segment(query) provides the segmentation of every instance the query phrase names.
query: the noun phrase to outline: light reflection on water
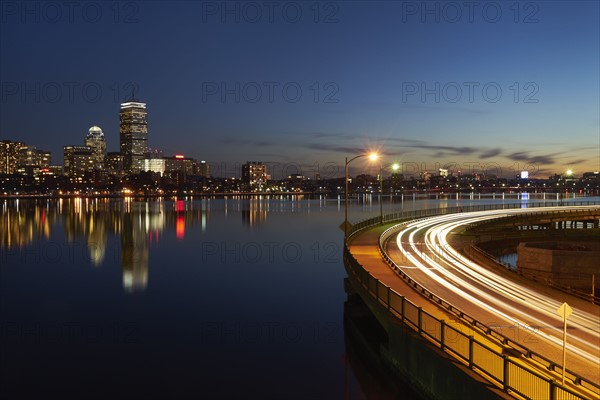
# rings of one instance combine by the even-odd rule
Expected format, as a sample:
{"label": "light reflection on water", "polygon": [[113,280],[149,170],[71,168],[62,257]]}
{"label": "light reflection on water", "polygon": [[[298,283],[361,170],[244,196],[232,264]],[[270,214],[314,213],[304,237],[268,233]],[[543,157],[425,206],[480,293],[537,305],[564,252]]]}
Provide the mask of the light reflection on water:
{"label": "light reflection on water", "polygon": [[505,254],[498,257],[498,260],[503,263],[509,266],[510,266],[511,269],[516,271],[517,269],[517,253],[511,253],[509,254]]}
{"label": "light reflection on water", "polygon": [[[28,376],[36,376],[40,387],[60,388],[65,375],[94,386],[107,369],[118,377],[106,390],[151,394],[155,391],[178,395],[218,388],[224,397],[238,397],[249,392],[271,398],[339,398],[344,394],[347,372],[341,356],[344,352],[342,313],[346,296],[343,289],[342,240],[343,198],[293,196],[244,198],[231,196],[220,198],[164,199],[101,199],[1,200],[0,235],[0,308],[3,349],[2,376],[15,387],[28,386]],[[384,197],[383,213],[442,207],[459,207],[493,202],[518,203],[525,201],[519,196],[465,194],[461,196]],[[379,215],[378,195],[365,195],[351,200],[350,220],[354,222]],[[532,194],[526,202],[545,200]],[[231,374],[236,375],[237,385],[230,385]],[[354,397],[361,398],[360,388]]]}

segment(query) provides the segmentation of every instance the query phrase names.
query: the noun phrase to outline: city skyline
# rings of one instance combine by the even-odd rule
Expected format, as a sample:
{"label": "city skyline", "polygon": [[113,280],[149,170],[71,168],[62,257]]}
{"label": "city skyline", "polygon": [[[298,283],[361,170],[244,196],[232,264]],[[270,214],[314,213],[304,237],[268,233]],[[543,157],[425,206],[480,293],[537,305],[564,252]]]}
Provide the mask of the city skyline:
{"label": "city skyline", "polygon": [[[101,3],[52,16],[40,2],[28,9],[16,2],[3,5],[1,33],[2,109],[0,135],[3,139],[22,140],[59,155],[58,145],[79,142],[80,133],[94,124],[103,128],[110,152],[119,151],[119,121],[115,118],[118,105],[130,98],[134,80],[136,96],[149,104],[149,145],[170,154],[181,154],[210,162],[240,163],[249,159],[309,166],[343,162],[344,157],[379,148],[388,160],[436,169],[437,165],[460,164],[466,169],[492,162],[510,173],[528,168],[542,177],[572,169],[577,174],[600,169],[598,17],[598,3],[552,1],[517,3],[486,2],[468,7],[460,3],[420,2],[378,3],[378,7],[366,2],[282,3],[273,10],[258,2],[251,9],[242,2],[159,2],[129,2],[113,9]],[[122,37],[136,37],[136,46],[132,47]]]}

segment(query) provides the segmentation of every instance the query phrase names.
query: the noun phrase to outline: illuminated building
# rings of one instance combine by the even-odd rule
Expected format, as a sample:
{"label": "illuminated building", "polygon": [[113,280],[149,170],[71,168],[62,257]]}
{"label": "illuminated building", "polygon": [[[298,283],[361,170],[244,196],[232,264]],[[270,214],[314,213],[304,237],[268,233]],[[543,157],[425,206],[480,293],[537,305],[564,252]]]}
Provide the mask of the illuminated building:
{"label": "illuminated building", "polygon": [[196,175],[207,178],[210,177],[210,169],[209,164],[205,161],[200,161],[200,162],[196,164]]}
{"label": "illuminated building", "polygon": [[165,157],[165,172],[181,172],[187,175],[193,175],[194,171],[194,166],[196,163],[193,158],[186,157],[183,155],[175,155],[174,157]]}
{"label": "illuminated building", "polygon": [[266,187],[267,179],[267,169],[265,164],[261,162],[248,162],[242,165],[242,181],[249,185],[252,190],[257,190],[262,191]]}
{"label": "illuminated building", "polygon": [[62,175],[64,174],[64,170],[63,166],[57,165],[50,165],[45,172],[49,173],[47,174],[58,175]]}
{"label": "illuminated building", "polygon": [[26,147],[25,143],[21,142],[15,142],[8,140],[2,140],[0,143],[0,174],[11,174],[15,173],[17,168],[19,157],[19,153],[20,149]]}
{"label": "illuminated building", "polygon": [[138,173],[141,169],[141,161],[148,152],[148,140],[147,117],[146,104],[132,100],[121,104],[120,117],[120,151],[123,156],[123,165],[125,173]]}
{"label": "illuminated building", "polygon": [[73,178],[81,178],[88,172],[92,172],[94,168],[94,162],[92,149],[87,146],[64,146],[64,174]]}
{"label": "illuminated building", "polygon": [[123,162],[124,157],[121,153],[117,152],[107,152],[105,159],[105,167],[106,171],[110,174],[117,175],[117,176],[122,175],[124,171]]}
{"label": "illuminated building", "polygon": [[165,173],[166,159],[163,157],[150,157],[142,159],[141,164],[141,171],[150,172],[156,172],[161,173],[161,175]]}
{"label": "illuminated building", "polygon": [[306,180],[306,177],[300,174],[290,174],[292,175],[288,175],[288,180],[291,182],[301,182]]}
{"label": "illuminated building", "polygon": [[24,146],[19,149],[17,165],[15,172],[19,173],[23,175],[36,176],[36,177],[40,174],[40,170],[49,167],[51,163],[51,152],[40,150],[33,146]]}
{"label": "illuminated building", "polygon": [[100,127],[96,126],[92,126],[89,130],[85,140],[85,145],[92,149],[92,156],[94,164],[94,169],[100,170],[105,169],[106,145],[106,141],[103,133]]}

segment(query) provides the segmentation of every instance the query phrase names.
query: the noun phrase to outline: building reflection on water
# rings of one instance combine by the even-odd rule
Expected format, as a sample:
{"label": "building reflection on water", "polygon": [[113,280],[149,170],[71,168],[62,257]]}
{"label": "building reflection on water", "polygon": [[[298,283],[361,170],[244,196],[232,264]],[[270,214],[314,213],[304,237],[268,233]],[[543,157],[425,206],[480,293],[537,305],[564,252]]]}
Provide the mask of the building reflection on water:
{"label": "building reflection on water", "polygon": [[[218,200],[223,207],[219,212],[233,212],[241,214],[244,225],[251,228],[266,223],[268,212],[289,212],[290,198],[293,212],[297,202],[305,199],[297,196],[276,198],[267,196],[246,197],[238,196],[227,196],[223,198],[179,199],[154,199],[140,200],[129,198],[118,199],[98,198],[44,199],[5,199],[0,202],[0,248],[2,257],[19,251],[26,252],[29,247],[47,243],[77,250],[85,243],[84,256],[91,265],[97,267],[113,263],[121,263],[123,289],[128,292],[143,291],[148,285],[149,254],[152,246],[157,246],[165,234],[170,235],[174,231],[176,240],[184,240],[187,231],[199,226],[204,234],[207,230],[210,221],[211,205]],[[110,237],[119,237],[120,247],[109,247]]]}
{"label": "building reflection on water", "polygon": [[252,228],[265,223],[267,219],[267,214],[270,203],[259,197],[253,197],[248,200],[247,207],[243,207],[241,211],[242,221],[244,225]]}
{"label": "building reflection on water", "polygon": [[[177,240],[184,240],[186,230],[200,224],[204,233],[209,222],[210,199],[195,201],[152,199],[151,200],[74,198],[53,200],[4,200],[1,204],[2,212],[0,218],[0,248],[6,257],[4,250],[17,250],[26,251],[26,247],[43,242],[60,241],[59,231],[62,227],[64,235],[64,246],[75,247],[81,243],[85,243],[89,264],[99,267],[112,261],[119,262],[122,270],[122,281],[124,290],[128,292],[142,291],[148,286],[149,253],[151,247],[159,244],[165,231],[175,230]],[[108,239],[115,236],[120,237],[120,252],[115,249],[114,260],[107,256]]]}

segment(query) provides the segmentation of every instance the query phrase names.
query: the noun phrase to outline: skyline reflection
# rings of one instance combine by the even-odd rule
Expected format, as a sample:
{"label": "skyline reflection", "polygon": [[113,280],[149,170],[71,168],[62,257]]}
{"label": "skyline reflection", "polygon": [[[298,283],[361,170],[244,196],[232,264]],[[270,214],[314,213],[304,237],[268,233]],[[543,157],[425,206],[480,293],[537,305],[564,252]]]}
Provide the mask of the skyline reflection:
{"label": "skyline reflection", "polygon": [[[339,198],[316,197],[291,195],[287,196],[234,196],[166,199],[162,198],[140,199],[129,198],[6,199],[0,202],[0,258],[3,263],[17,259],[19,265],[43,257],[46,263],[70,263],[74,265],[90,265],[96,268],[109,268],[113,263],[121,268],[123,290],[127,292],[145,291],[149,283],[150,254],[153,247],[174,245],[171,239],[180,242],[200,239],[195,234],[203,235],[197,250],[216,248],[220,251],[227,251],[228,229],[246,228],[248,236],[244,236],[251,242],[256,228],[269,226],[287,229],[289,224],[280,218],[287,213],[303,213],[320,212],[328,208],[338,213],[343,212]],[[526,208],[530,202],[576,201],[577,197],[563,199],[560,194],[524,193],[511,195],[499,194],[484,195],[471,193],[444,197],[436,195],[406,196],[386,201],[384,212],[436,207],[452,207],[493,202],[521,203]],[[352,200],[353,218],[360,214],[379,213],[378,202],[374,196],[368,197],[362,196]],[[219,221],[211,228],[211,215]],[[242,242],[233,242],[231,248],[240,247]],[[338,219],[333,218],[331,226],[337,226]],[[84,258],[75,263],[73,257]],[[244,235],[243,229],[238,233]]]}
{"label": "skyline reflection", "polygon": [[[125,292],[136,292],[146,290],[149,280],[149,263],[151,247],[158,245],[174,233],[176,241],[183,241],[191,230],[199,226],[202,234],[206,234],[209,228],[211,210],[215,201],[219,201],[225,217],[232,212],[241,214],[242,225],[251,229],[266,223],[268,212],[301,211],[295,205],[290,211],[282,200],[269,197],[235,197],[183,199],[135,199],[127,197],[120,199],[98,198],[46,199],[7,199],[2,202],[2,214],[0,218],[0,248],[3,261],[10,257],[22,260],[33,257],[42,257],[51,262],[65,262],[64,256],[68,255],[70,261],[75,256],[81,256],[92,266],[101,268],[113,263],[120,265],[122,274],[122,286]],[[113,238],[117,238],[121,246],[115,246],[110,243]],[[286,200],[300,201],[305,199],[294,196]]]}
{"label": "skyline reflection", "polygon": [[[2,205],[2,214],[0,218],[0,248],[3,252],[3,258],[19,256],[23,259],[34,256],[58,261],[66,250],[71,256],[80,244],[85,244],[86,257],[90,264],[97,268],[117,259],[122,269],[122,285],[126,292],[142,291],[147,288],[148,281],[149,252],[151,247],[159,244],[165,232],[172,228],[176,231],[177,239],[183,240],[186,227],[191,228],[196,225],[201,224],[205,232],[209,220],[207,207],[202,199],[203,207],[195,208],[192,201],[155,199],[150,200],[118,199],[101,199],[75,198],[73,199],[39,200],[5,200]],[[120,251],[114,253],[114,259],[107,259],[107,248],[111,237],[118,237],[120,241]],[[30,248],[44,242],[47,247]]]}

